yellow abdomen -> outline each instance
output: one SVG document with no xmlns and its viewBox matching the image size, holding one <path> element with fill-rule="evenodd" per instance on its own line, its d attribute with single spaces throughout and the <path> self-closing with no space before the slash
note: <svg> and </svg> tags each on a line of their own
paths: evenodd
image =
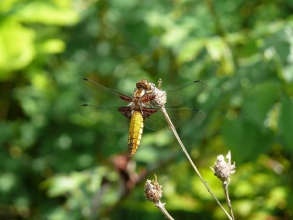
<svg viewBox="0 0 293 220">
<path fill-rule="evenodd" d="M 129 133 L 128 144 L 129 156 L 133 156 L 137 150 L 140 144 L 141 139 L 143 131 L 143 119 L 142 115 L 140 111 L 134 111 L 132 115 L 131 114 L 130 127 Z"/>
</svg>

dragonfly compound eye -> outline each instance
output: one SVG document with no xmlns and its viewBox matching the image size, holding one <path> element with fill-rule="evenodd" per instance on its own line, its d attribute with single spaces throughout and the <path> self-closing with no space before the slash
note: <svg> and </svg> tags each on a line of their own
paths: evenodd
<svg viewBox="0 0 293 220">
<path fill-rule="evenodd" d="M 136 84 L 137 89 L 143 89 L 147 90 L 150 89 L 150 82 L 149 84 L 147 80 L 142 80 L 137 83 Z"/>
</svg>

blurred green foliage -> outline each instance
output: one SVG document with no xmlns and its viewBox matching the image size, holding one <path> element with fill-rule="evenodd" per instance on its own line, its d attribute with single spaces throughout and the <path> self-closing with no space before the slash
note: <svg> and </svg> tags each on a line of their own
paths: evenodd
<svg viewBox="0 0 293 220">
<path fill-rule="evenodd" d="M 292 187 L 293 135 L 293 2 L 288 0 L 268 1 L 228 0 L 224 1 L 200 0 L 141 1 L 71 0 L 2 0 L 0 4 L 0 159 L 0 219 L 164 219 L 162 215 L 143 195 L 144 182 L 156 173 L 164 193 L 162 201 L 175 219 L 227 219 L 198 179 L 174 138 L 169 130 L 149 131 L 145 129 L 141 146 L 136 155 L 129 162 L 124 154 L 127 150 L 128 127 L 123 131 L 106 131 L 104 127 L 86 120 L 78 114 L 78 106 L 84 102 L 95 103 L 77 86 L 78 79 L 88 77 L 105 86 L 131 94 L 137 81 L 144 78 L 156 83 L 159 78 L 163 78 L 163 88 L 169 88 L 199 79 L 207 82 L 210 87 L 196 99 L 185 105 L 203 110 L 207 116 L 200 126 L 188 126 L 179 130 L 182 139 L 204 178 L 221 201 L 225 203 L 220 181 L 216 179 L 210 169 L 219 154 L 226 154 L 230 149 L 238 171 L 232 176 L 229 190 L 236 219 L 292 219 L 293 195 Z"/>
</svg>

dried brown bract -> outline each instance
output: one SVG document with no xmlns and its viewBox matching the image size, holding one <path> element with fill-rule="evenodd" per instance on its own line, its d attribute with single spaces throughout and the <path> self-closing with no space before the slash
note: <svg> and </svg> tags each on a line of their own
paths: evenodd
<svg viewBox="0 0 293 220">
<path fill-rule="evenodd" d="M 162 187 L 157 181 L 157 177 L 155 174 L 155 180 L 148 180 L 146 181 L 144 190 L 146 198 L 152 202 L 157 203 L 158 203 L 162 196 Z"/>
<path fill-rule="evenodd" d="M 219 155 L 217 158 L 217 162 L 216 160 L 215 165 L 213 168 L 210 168 L 214 171 L 214 175 L 218 177 L 222 182 L 229 182 L 229 178 L 231 174 L 235 173 L 236 169 L 235 161 L 232 165 L 231 162 L 231 156 L 230 151 L 229 151 L 226 157 L 228 160 L 228 162 L 226 162 L 224 157 L 223 155 Z"/>
</svg>

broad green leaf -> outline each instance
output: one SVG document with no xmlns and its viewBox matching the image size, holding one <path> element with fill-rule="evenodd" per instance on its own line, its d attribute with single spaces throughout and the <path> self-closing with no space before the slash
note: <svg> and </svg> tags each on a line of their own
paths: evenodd
<svg viewBox="0 0 293 220">
<path fill-rule="evenodd" d="M 174 45 L 177 45 L 181 43 L 188 35 L 190 31 L 190 30 L 184 27 L 176 26 L 172 27 L 170 27 L 162 37 L 162 45 L 166 46 L 167 47 L 174 47 Z"/>
<path fill-rule="evenodd" d="M 21 0 L 4 0 L 0 1 L 0 12 L 5 12 L 10 10 L 16 2 L 20 1 Z"/>
<path fill-rule="evenodd" d="M 234 70 L 234 62 L 232 56 L 231 50 L 227 43 L 224 39 L 217 37 L 213 37 L 215 38 L 211 38 L 205 41 L 207 50 L 209 54 L 214 61 L 216 61 L 220 62 L 221 66 L 219 70 L 225 74 L 225 75 L 229 75 L 233 74 Z"/>
<path fill-rule="evenodd" d="M 226 119 L 223 123 L 221 128 L 221 132 L 223 136 L 224 141 L 227 146 L 231 151 L 236 159 L 240 161 L 245 160 L 255 160 L 260 154 L 265 152 L 271 147 L 272 141 L 272 133 L 267 130 L 263 132 L 260 131 L 257 126 L 248 121 L 244 121 L 244 120 L 240 118 L 234 119 Z"/>
<path fill-rule="evenodd" d="M 51 197 L 54 197 L 65 194 L 69 192 L 74 191 L 77 189 L 78 189 L 79 185 L 83 183 L 88 177 L 89 176 L 84 173 L 72 172 L 74 173 L 72 173 L 68 175 L 57 175 L 52 178 L 46 182 L 43 183 L 45 187 L 45 185 L 49 185 L 48 195 Z"/>
<path fill-rule="evenodd" d="M 283 136 L 285 143 L 284 147 L 288 148 L 286 149 L 292 152 L 293 150 L 292 145 L 293 147 L 293 137 L 292 133 L 293 119 L 293 101 L 288 97 L 283 97 L 281 111 L 281 113 L 279 121 L 279 126 Z"/>
<path fill-rule="evenodd" d="M 279 85 L 273 81 L 270 81 L 262 83 L 253 86 L 247 93 L 249 93 L 245 97 L 243 108 L 244 112 L 244 117 L 248 120 L 250 120 L 257 124 L 259 127 L 263 127 L 265 119 L 266 119 L 267 115 L 271 108 L 272 108 L 280 89 Z"/>
<path fill-rule="evenodd" d="M 1 172 L 0 179 L 0 190 L 1 194 L 5 194 L 12 190 L 17 184 L 17 178 L 16 173 L 8 172 Z"/>
<path fill-rule="evenodd" d="M 31 2 L 24 5 L 21 9 L 22 10 L 18 10 L 16 14 L 18 19 L 21 19 L 22 21 L 29 22 L 39 23 L 51 25 L 71 25 L 77 22 L 78 20 L 78 15 L 76 11 L 67 7 L 62 8 L 52 4 L 50 1 L 31 1 Z"/>
<path fill-rule="evenodd" d="M 58 39 L 49 39 L 47 40 L 37 47 L 39 53 L 60 53 L 64 51 L 65 50 L 65 46 L 64 42 Z"/>
<path fill-rule="evenodd" d="M 204 39 L 195 39 L 190 41 L 185 44 L 180 52 L 178 59 L 179 63 L 183 63 L 191 61 L 196 59 L 199 52 L 203 49 L 205 45 L 204 43 Z"/>
<path fill-rule="evenodd" d="M 0 79 L 8 76 L 4 73 L 6 72 L 20 69 L 25 67 L 31 62 L 35 55 L 35 51 L 33 42 L 34 42 L 35 35 L 34 31 L 24 27 L 19 23 L 13 19 L 8 19 L 0 22 Z"/>
</svg>

